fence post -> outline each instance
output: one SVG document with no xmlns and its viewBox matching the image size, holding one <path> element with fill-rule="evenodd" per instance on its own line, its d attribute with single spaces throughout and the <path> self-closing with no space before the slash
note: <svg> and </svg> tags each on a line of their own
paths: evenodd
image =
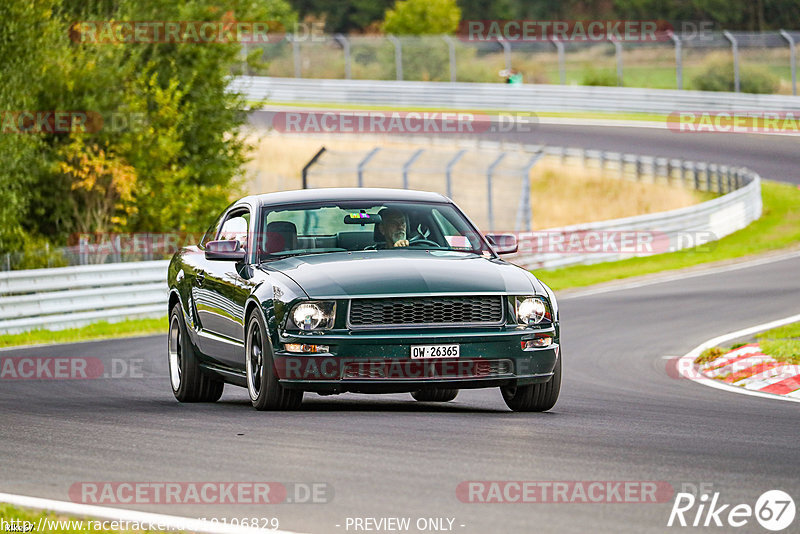
<svg viewBox="0 0 800 534">
<path fill-rule="evenodd" d="M 443 35 L 442 37 L 448 45 L 449 51 L 450 82 L 457 82 L 457 68 L 456 57 L 455 42 L 450 35 Z"/>
<path fill-rule="evenodd" d="M 612 42 L 615 48 L 616 65 L 617 73 L 617 86 L 621 87 L 624 85 L 623 78 L 623 69 L 622 46 L 622 42 L 612 36 L 609 40 Z"/>
<path fill-rule="evenodd" d="M 523 170 L 523 194 L 522 201 L 523 217 L 525 222 L 525 226 L 522 230 L 527 232 L 531 231 L 533 215 L 530 200 L 530 172 L 534 165 L 541 159 L 544 154 L 545 153 L 541 150 L 532 156 Z"/>
<path fill-rule="evenodd" d="M 668 33 L 675 45 L 676 76 L 677 89 L 682 91 L 683 87 L 682 66 L 682 43 L 680 38 L 671 31 Z"/>
<path fill-rule="evenodd" d="M 402 43 L 396 36 L 390 34 L 386 37 L 395 45 L 395 54 L 396 74 L 396 78 L 399 82 L 403 80 L 403 76 Z"/>
<path fill-rule="evenodd" d="M 797 95 L 796 74 L 796 51 L 794 38 L 790 34 L 784 30 L 780 30 L 780 34 L 788 41 L 790 48 L 790 62 L 792 82 L 792 93 L 795 97 Z"/>
<path fill-rule="evenodd" d="M 494 170 L 502 161 L 507 154 L 503 151 L 488 168 L 487 171 L 487 214 L 489 230 L 494 230 L 493 202 L 492 193 L 492 181 Z"/>
<path fill-rule="evenodd" d="M 643 164 L 642 159 L 640 155 L 635 156 L 636 174 L 636 181 L 638 182 L 642 181 L 642 176 Z"/>
<path fill-rule="evenodd" d="M 422 154 L 426 150 L 422 149 L 418 149 L 409 159 L 403 166 L 402 172 L 403 176 L 403 189 L 409 189 L 408 174 L 410 168 L 413 164 Z"/>
<path fill-rule="evenodd" d="M 302 189 L 308 189 L 307 178 L 307 174 L 310 167 L 314 165 L 319 158 L 327 149 L 323 146 L 309 161 L 302 169 Z"/>
<path fill-rule="evenodd" d="M 701 190 L 700 189 L 700 182 L 699 169 L 698 165 L 694 162 L 690 162 L 691 168 L 693 172 L 694 178 L 694 189 L 697 191 Z"/>
<path fill-rule="evenodd" d="M 446 167 L 446 194 L 448 198 L 452 198 L 452 170 L 455 165 L 463 156 L 467 152 L 466 149 L 461 149 L 448 163 Z"/>
<path fill-rule="evenodd" d="M 358 187 L 363 187 L 363 172 L 365 167 L 370 160 L 380 151 L 380 147 L 374 147 L 358 164 L 357 169 L 358 183 Z"/>
<path fill-rule="evenodd" d="M 287 38 L 289 38 L 292 44 L 292 48 L 294 67 L 294 78 L 302 78 L 301 65 L 301 59 L 299 47 L 300 43 L 293 34 L 287 34 Z"/>
<path fill-rule="evenodd" d="M 566 85 L 565 74 L 565 52 L 563 43 L 555 38 L 551 37 L 550 40 L 553 43 L 557 50 L 558 57 L 559 71 L 559 75 L 560 85 Z"/>
<path fill-rule="evenodd" d="M 731 43 L 733 56 L 734 70 L 734 78 L 735 92 L 740 93 L 740 81 L 739 64 L 738 43 L 735 37 L 728 31 L 724 29 L 723 34 Z"/>
<path fill-rule="evenodd" d="M 345 63 L 345 78 L 349 80 L 351 77 L 351 61 L 350 44 L 348 39 L 341 33 L 337 33 L 334 37 L 337 42 L 342 46 L 343 50 L 344 57 Z"/>
<path fill-rule="evenodd" d="M 727 176 L 727 191 L 729 192 L 733 191 L 733 169 L 730 167 L 728 167 L 726 172 Z"/>
<path fill-rule="evenodd" d="M 512 69 L 511 54 L 511 49 L 509 44 L 503 37 L 498 37 L 497 42 L 503 47 L 506 70 L 510 71 Z"/>
</svg>

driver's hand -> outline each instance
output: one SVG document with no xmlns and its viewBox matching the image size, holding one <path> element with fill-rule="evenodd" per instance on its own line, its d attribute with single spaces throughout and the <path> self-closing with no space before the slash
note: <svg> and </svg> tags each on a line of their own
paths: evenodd
<svg viewBox="0 0 800 534">
<path fill-rule="evenodd" d="M 398 241 L 394 243 L 393 247 L 405 247 L 409 246 L 409 240 L 405 239 L 403 240 L 398 240 Z"/>
</svg>

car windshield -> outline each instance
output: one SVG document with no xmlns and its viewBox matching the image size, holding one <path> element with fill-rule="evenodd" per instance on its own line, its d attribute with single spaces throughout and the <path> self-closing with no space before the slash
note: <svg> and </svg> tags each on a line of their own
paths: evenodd
<svg viewBox="0 0 800 534">
<path fill-rule="evenodd" d="M 451 204 L 444 203 L 349 201 L 309 203 L 300 205 L 264 207 L 261 219 L 261 229 L 257 239 L 260 261 L 284 256 L 348 251 L 428 249 L 493 255 L 487 243 L 461 212 Z"/>
</svg>

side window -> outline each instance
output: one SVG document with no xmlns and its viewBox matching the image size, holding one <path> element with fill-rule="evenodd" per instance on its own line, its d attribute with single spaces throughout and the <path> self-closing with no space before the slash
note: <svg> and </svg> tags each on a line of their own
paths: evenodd
<svg viewBox="0 0 800 534">
<path fill-rule="evenodd" d="M 225 220 L 219 233 L 218 240 L 234 240 L 238 241 L 240 247 L 246 249 L 248 244 L 249 212 L 246 210 L 236 210 L 230 212 Z"/>
</svg>

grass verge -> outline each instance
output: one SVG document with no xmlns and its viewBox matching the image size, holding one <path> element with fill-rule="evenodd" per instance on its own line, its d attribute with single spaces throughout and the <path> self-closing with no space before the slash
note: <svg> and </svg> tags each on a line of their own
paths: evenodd
<svg viewBox="0 0 800 534">
<path fill-rule="evenodd" d="M 87 532 L 96 531 L 126 534 L 158 532 L 146 530 L 120 530 L 101 528 L 105 525 L 114 526 L 111 521 L 95 519 L 73 517 L 42 511 L 16 507 L 8 504 L 0 503 L 0 519 L 10 524 L 5 526 L 7 532 L 11 532 L 12 521 L 17 525 L 22 525 L 23 530 L 17 532 L 61 533 L 66 534 L 83 534 Z"/>
<path fill-rule="evenodd" d="M 779 361 L 797 365 L 800 364 L 800 323 L 793 323 L 758 334 L 757 336 L 762 352 L 771 356 L 775 359 Z"/>
<path fill-rule="evenodd" d="M 565 112 L 543 111 L 534 111 L 516 112 L 507 110 L 489 109 L 451 109 L 431 108 L 416 106 L 367 105 L 357 104 L 314 102 L 285 102 L 263 101 L 251 101 L 247 104 L 255 109 L 265 106 L 309 109 L 332 110 L 392 111 L 407 112 L 413 111 L 424 112 L 455 112 L 491 115 L 507 114 L 515 113 L 527 116 L 558 118 L 602 120 L 627 121 L 662 122 L 666 124 L 668 115 L 651 113 L 618 112 L 585 111 Z"/>
<path fill-rule="evenodd" d="M 550 271 L 536 271 L 536 275 L 555 290 L 580 287 L 632 277 L 695 266 L 702 264 L 744 257 L 781 249 L 800 243 L 800 190 L 796 186 L 767 181 L 762 181 L 763 214 L 761 218 L 743 229 L 719 240 L 701 247 L 646 257 L 633 258 L 615 262 L 567 267 Z"/>
<path fill-rule="evenodd" d="M 55 331 L 43 330 L 35 330 L 28 332 L 16 334 L 6 334 L 0 335 L 0 347 L 56 343 L 62 343 L 150 334 L 165 333 L 167 329 L 167 321 L 166 317 L 154 319 L 150 318 L 138 319 L 132 319 L 111 323 L 104 321 L 85 326 Z"/>
</svg>

